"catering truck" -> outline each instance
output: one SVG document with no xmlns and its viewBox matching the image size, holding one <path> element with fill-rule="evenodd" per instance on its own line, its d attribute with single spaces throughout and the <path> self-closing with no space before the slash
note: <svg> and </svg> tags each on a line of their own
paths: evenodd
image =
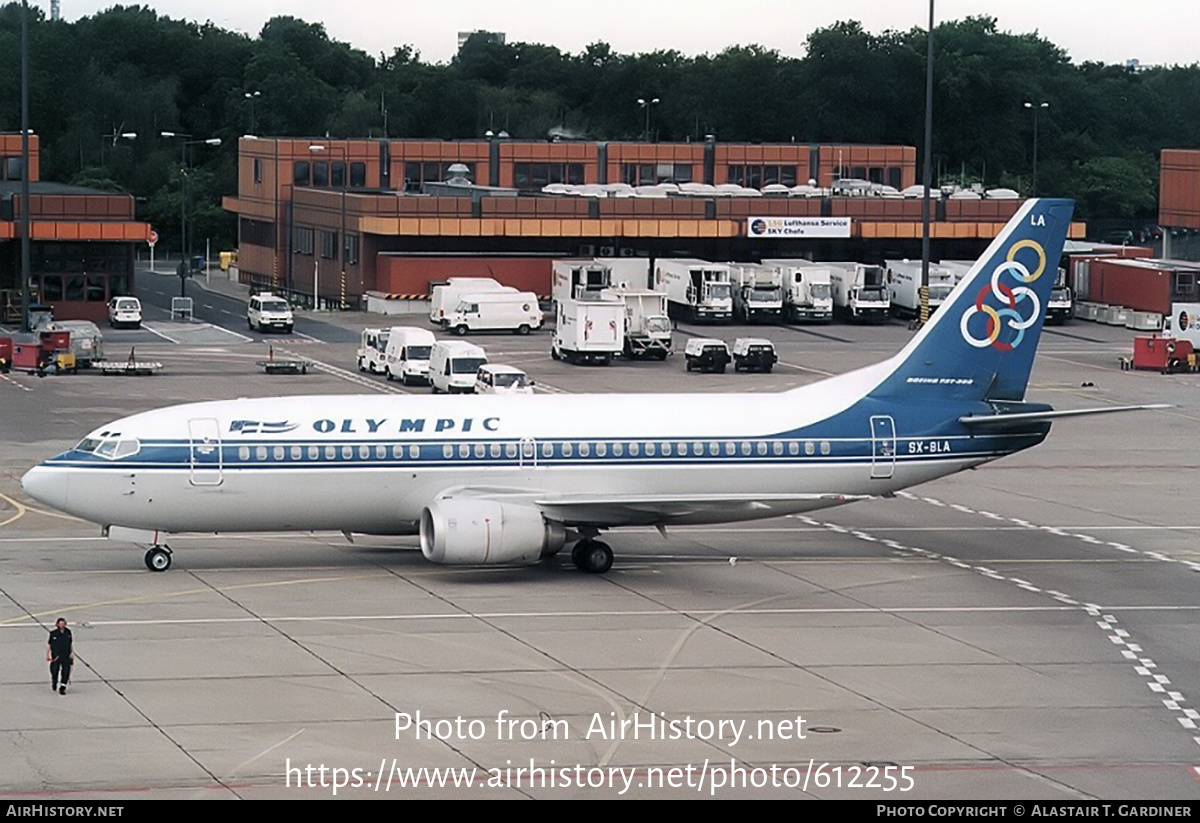
<svg viewBox="0 0 1200 823">
<path fill-rule="evenodd" d="M 921 260 L 885 260 L 887 284 L 891 312 L 899 317 L 912 318 L 920 315 L 920 290 L 923 276 Z M 929 263 L 929 309 L 931 314 L 942 304 L 961 276 L 951 267 L 936 263 Z"/>
<path fill-rule="evenodd" d="M 571 258 L 552 261 L 552 297 L 555 303 L 572 299 L 586 299 L 590 296 L 611 288 L 624 288 L 628 284 L 619 276 L 615 276 L 612 267 L 604 260 L 592 258 Z"/>
<path fill-rule="evenodd" d="M 885 274 L 883 266 L 849 262 L 831 262 L 823 264 L 829 267 L 834 309 L 845 317 L 856 322 L 885 322 L 888 317 L 890 304 L 886 289 Z"/>
<path fill-rule="evenodd" d="M 695 321 L 708 321 L 729 322 L 732 317 L 732 290 L 729 265 L 682 257 L 657 260 L 654 290 L 666 293 L 668 300 L 669 316 Z"/>
<path fill-rule="evenodd" d="M 800 259 L 766 259 L 763 264 L 778 267 L 781 273 L 783 292 L 783 317 L 790 322 L 801 322 L 805 321 L 828 322 L 832 319 L 833 306 L 829 266 Z"/>
<path fill-rule="evenodd" d="M 667 299 L 665 294 L 648 290 L 617 289 L 607 292 L 625 303 L 625 336 L 623 350 L 626 357 L 632 359 L 642 358 L 664 360 L 673 352 L 671 323 L 667 313 Z"/>
<path fill-rule="evenodd" d="M 574 364 L 591 362 L 607 365 L 625 349 L 625 301 L 606 294 L 594 294 L 586 299 L 556 301 L 556 324 L 551 346 L 551 358 Z"/>
<path fill-rule="evenodd" d="M 784 303 L 782 274 L 779 266 L 763 263 L 736 263 L 731 265 L 735 314 L 739 321 L 746 323 L 763 322 L 778 322 L 782 317 Z"/>
</svg>

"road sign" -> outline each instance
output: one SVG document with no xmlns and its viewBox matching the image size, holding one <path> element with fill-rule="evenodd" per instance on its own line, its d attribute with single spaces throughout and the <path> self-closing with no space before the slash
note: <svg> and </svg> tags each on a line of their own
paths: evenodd
<svg viewBox="0 0 1200 823">
<path fill-rule="evenodd" d="M 158 233 L 152 229 L 149 236 L 148 244 L 152 248 L 155 246 L 159 238 Z"/>
</svg>

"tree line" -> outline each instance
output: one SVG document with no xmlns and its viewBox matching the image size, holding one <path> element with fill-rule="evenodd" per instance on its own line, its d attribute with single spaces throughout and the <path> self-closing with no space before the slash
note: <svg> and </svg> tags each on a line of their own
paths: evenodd
<svg viewBox="0 0 1200 823">
<path fill-rule="evenodd" d="M 600 41 L 573 55 L 543 44 L 496 42 L 487 36 L 473 35 L 450 63 L 429 63 L 409 45 L 375 57 L 329 37 L 322 25 L 284 16 L 271 19 L 254 38 L 215 26 L 165 17 L 146 7 L 120 6 L 74 22 L 52 21 L 31 7 L 31 125 L 40 138 L 42 178 L 134 194 L 140 218 L 153 223 L 168 246 L 178 235 L 181 196 L 193 202 L 194 236 L 231 244 L 236 234 L 232 218 L 220 210 L 220 196 L 236 192 L 236 138 L 240 135 L 479 139 L 489 130 L 519 139 L 700 140 L 709 133 L 726 142 L 830 142 L 904 144 L 923 148 L 925 30 L 870 32 L 854 21 L 842 22 L 809 33 L 802 58 L 752 45 L 691 57 L 672 49 L 624 55 Z M 1066 51 L 1037 34 L 1001 32 L 994 17 L 967 17 L 935 28 L 934 163 L 939 180 L 1011 187 L 1030 194 L 1035 116 L 1038 124 L 1038 193 L 1076 197 L 1082 219 L 1154 219 L 1160 148 L 1200 145 L 1200 65 L 1135 67 L 1071 61 Z M 20 3 L 0 6 L 0 131 L 20 129 Z M 656 99 L 646 134 L 646 110 L 636 101 Z"/>
</svg>

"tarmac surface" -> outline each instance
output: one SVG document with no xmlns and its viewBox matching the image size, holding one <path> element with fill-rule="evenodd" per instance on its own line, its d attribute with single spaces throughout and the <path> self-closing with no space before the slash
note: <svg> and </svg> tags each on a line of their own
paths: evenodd
<svg viewBox="0 0 1200 823">
<path fill-rule="evenodd" d="M 606 576 L 581 575 L 566 559 L 526 568 L 449 569 L 425 562 L 414 539 L 311 534 L 201 535 L 174 538 L 174 567 L 162 575 L 145 570 L 140 547 L 101 538 L 98 527 L 44 508 L 20 493 L 20 474 L 107 420 L 172 403 L 225 397 L 421 390 L 355 371 L 356 336 L 363 326 L 426 322 L 358 313 L 298 315 L 296 336 L 263 336 L 244 328 L 245 289 L 215 277 L 206 290 L 191 282 L 198 322 L 171 322 L 166 307 L 179 281 L 145 274 L 140 283 L 147 328 L 104 332 L 110 359 L 123 359 L 125 346 L 165 366 L 156 376 L 0 376 L 0 674 L 0 795 L 28 801 L 137 798 L 582 797 L 860 798 L 875 801 L 1028 799 L 1049 800 L 1200 800 L 1200 515 L 1192 503 L 1200 462 L 1194 433 L 1200 417 L 1200 376 L 1119 371 L 1134 333 L 1082 321 L 1044 333 L 1028 398 L 1066 408 L 1163 401 L 1173 409 L 1058 422 L 1044 445 L 1002 461 L 882 500 L 753 524 L 608 533 L 617 561 Z M 911 333 L 896 325 L 754 328 L 778 346 L 782 363 L 772 375 L 685 375 L 680 354 L 664 362 L 578 368 L 549 360 L 549 334 L 473 336 L 495 360 L 523 366 L 545 391 L 779 391 L 884 358 L 900 348 Z M 46 632 L 61 615 L 74 631 L 78 660 L 67 696 L 50 692 L 44 655 Z M 314 363 L 306 376 L 265 376 L 257 366 L 267 348 Z M 681 326 L 683 334 L 735 338 L 746 329 Z"/>
</svg>

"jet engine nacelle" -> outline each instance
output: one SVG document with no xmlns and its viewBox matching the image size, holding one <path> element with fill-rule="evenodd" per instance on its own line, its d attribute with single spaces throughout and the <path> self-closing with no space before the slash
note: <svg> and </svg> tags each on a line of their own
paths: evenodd
<svg viewBox="0 0 1200 823">
<path fill-rule="evenodd" d="M 432 562 L 453 565 L 532 564 L 559 551 L 565 543 L 566 533 L 562 524 L 547 521 L 538 509 L 527 505 L 505 504 L 489 499 L 437 499 L 421 513 L 420 540 L 423 555 Z"/>
</svg>

